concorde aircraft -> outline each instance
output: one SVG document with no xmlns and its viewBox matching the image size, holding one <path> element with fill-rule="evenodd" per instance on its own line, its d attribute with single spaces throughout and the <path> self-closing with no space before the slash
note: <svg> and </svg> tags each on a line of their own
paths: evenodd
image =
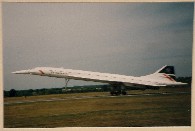
<svg viewBox="0 0 195 131">
<path fill-rule="evenodd" d="M 184 85 L 188 83 L 176 82 L 175 79 L 175 75 L 174 66 L 169 66 L 165 65 L 154 73 L 144 76 L 136 77 L 132 76 L 128 76 L 116 74 L 104 73 L 87 71 L 68 69 L 61 68 L 45 67 L 37 67 L 33 69 L 17 71 L 11 73 L 18 74 L 27 74 L 43 76 L 54 77 L 61 78 L 65 78 L 65 89 L 67 86 L 67 84 L 70 78 L 71 79 L 80 80 L 107 83 L 111 85 L 111 95 L 117 95 L 121 94 L 126 95 L 125 87 L 137 87 L 143 89 L 158 89 L 159 87 L 168 86 L 173 86 Z"/>
</svg>

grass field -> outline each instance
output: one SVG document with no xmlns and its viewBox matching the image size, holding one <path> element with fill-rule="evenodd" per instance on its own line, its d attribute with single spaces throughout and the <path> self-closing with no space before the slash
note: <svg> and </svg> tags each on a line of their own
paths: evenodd
<svg viewBox="0 0 195 131">
<path fill-rule="evenodd" d="M 140 127 L 163 126 L 191 126 L 191 97 L 190 88 L 162 88 L 159 90 L 133 91 L 128 92 L 128 94 L 156 93 L 167 92 L 189 92 L 187 93 L 159 94 L 153 95 L 142 95 L 128 96 L 106 97 L 102 96 L 108 96 L 108 92 L 83 93 L 55 95 L 35 96 L 24 98 L 25 97 L 5 98 L 4 101 L 6 103 L 11 103 L 13 104 L 4 104 L 4 128 L 12 128 L 23 127 L 27 128 L 64 127 Z M 30 101 L 43 100 L 52 99 L 50 98 L 61 99 L 65 100 L 47 101 L 27 102 Z M 18 101 L 22 101 L 25 103 L 14 103 Z"/>
</svg>

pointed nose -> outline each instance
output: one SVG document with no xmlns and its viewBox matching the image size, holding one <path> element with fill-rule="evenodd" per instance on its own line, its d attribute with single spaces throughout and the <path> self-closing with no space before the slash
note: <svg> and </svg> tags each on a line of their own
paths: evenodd
<svg viewBox="0 0 195 131">
<path fill-rule="evenodd" d="M 29 70 L 22 70 L 20 71 L 11 72 L 14 74 L 30 74 Z"/>
</svg>

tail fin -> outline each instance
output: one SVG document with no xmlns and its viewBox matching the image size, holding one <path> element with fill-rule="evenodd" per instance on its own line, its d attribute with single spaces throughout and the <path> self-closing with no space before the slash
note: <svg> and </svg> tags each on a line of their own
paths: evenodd
<svg viewBox="0 0 195 131">
<path fill-rule="evenodd" d="M 168 66 L 166 65 L 164 66 L 160 69 L 155 72 L 155 74 L 158 73 L 165 74 L 163 75 L 167 76 L 167 78 L 171 80 L 175 80 L 176 78 L 175 73 L 174 66 Z"/>
<path fill-rule="evenodd" d="M 175 73 L 174 66 L 169 66 L 165 65 L 154 73 L 144 76 L 140 76 L 143 78 L 150 81 L 150 80 L 154 82 L 154 83 L 150 85 L 152 86 L 156 86 L 156 82 L 158 86 L 174 86 L 181 85 L 185 85 L 188 83 L 176 82 L 175 78 L 176 79 Z"/>
</svg>

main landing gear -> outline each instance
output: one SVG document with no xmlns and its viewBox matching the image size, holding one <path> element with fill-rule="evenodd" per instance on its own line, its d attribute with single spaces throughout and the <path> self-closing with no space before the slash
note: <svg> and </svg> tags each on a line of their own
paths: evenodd
<svg viewBox="0 0 195 131">
<path fill-rule="evenodd" d="M 124 86 L 120 84 L 115 84 L 113 85 L 112 85 L 110 93 L 112 96 L 115 95 L 127 95 L 127 93 Z"/>
</svg>

